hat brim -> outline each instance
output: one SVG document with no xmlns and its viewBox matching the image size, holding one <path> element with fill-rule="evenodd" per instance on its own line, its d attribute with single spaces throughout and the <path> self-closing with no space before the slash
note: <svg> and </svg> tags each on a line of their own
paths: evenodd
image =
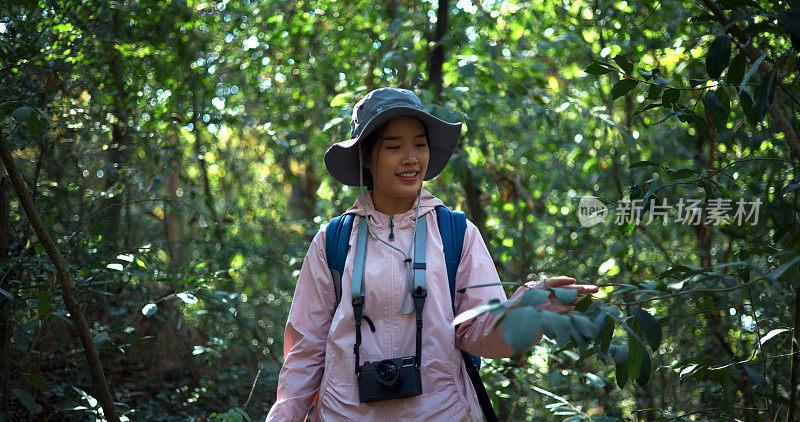
<svg viewBox="0 0 800 422">
<path fill-rule="evenodd" d="M 359 177 L 360 163 L 357 151 L 358 145 L 367 135 L 386 122 L 396 117 L 405 116 L 411 116 L 420 119 L 427 129 L 430 152 L 430 157 L 426 173 L 423 180 L 427 181 L 437 176 L 446 166 L 457 144 L 461 131 L 462 123 L 452 123 L 446 122 L 420 109 L 400 106 L 402 107 L 393 107 L 382 111 L 365 124 L 360 136 L 334 144 L 326 151 L 324 159 L 327 170 L 337 181 L 350 186 L 359 186 Z"/>
</svg>

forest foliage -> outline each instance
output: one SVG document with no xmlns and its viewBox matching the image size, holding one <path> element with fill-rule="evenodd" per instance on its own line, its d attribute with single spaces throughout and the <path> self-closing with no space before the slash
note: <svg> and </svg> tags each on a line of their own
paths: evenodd
<svg viewBox="0 0 800 422">
<path fill-rule="evenodd" d="M 282 336 L 296 278 L 310 240 L 322 224 L 354 203 L 356 192 L 330 179 L 321 160 L 328 145 L 348 138 L 350 109 L 358 97 L 381 85 L 415 89 L 427 107 L 444 120 L 465 122 L 460 145 L 443 174 L 425 186 L 452 207 L 466 212 L 485 238 L 509 294 L 528 279 L 565 274 L 602 287 L 595 301 L 583 300 L 574 314 L 562 315 L 536 309 L 547 294 L 531 290 L 517 308 L 494 302 L 472 312 L 504 312 L 503 334 L 519 353 L 511 359 L 483 360 L 482 376 L 501 420 L 798 420 L 797 397 L 800 366 L 800 80 L 800 0 L 624 0 L 440 1 L 13 0 L 0 3 L 0 147 L 5 169 L 0 176 L 0 420 L 261 420 L 273 402 L 282 356 Z M 551 293 L 567 302 L 575 292 L 556 289 Z M 541 328 L 548 338 L 528 350 Z"/>
</svg>

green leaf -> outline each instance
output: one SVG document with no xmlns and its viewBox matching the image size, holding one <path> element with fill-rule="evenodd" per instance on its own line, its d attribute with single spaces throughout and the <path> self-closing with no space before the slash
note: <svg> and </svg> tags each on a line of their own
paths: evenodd
<svg viewBox="0 0 800 422">
<path fill-rule="evenodd" d="M 520 304 L 523 306 L 526 306 L 534 308 L 538 308 L 550 295 L 548 291 L 540 289 L 530 289 L 525 292 L 520 300 Z"/>
<path fill-rule="evenodd" d="M 46 386 L 46 381 L 44 377 L 40 375 L 32 374 L 28 373 L 24 373 L 23 376 L 26 381 L 30 385 L 35 388 L 42 387 Z"/>
<path fill-rule="evenodd" d="M 764 53 L 756 60 L 748 71 L 743 78 L 740 84 L 738 91 L 740 94 L 743 92 L 747 82 L 757 71 L 761 63 L 763 62 L 767 55 L 767 53 Z"/>
<path fill-rule="evenodd" d="M 741 82 L 743 77 L 746 64 L 746 58 L 744 53 L 738 53 L 732 60 L 725 79 L 726 83 L 733 85 L 739 85 Z"/>
<path fill-rule="evenodd" d="M 27 124 L 28 126 L 28 130 L 32 135 L 36 135 L 41 134 L 42 130 L 42 119 L 39 114 L 34 113 L 30 117 Z"/>
<path fill-rule="evenodd" d="M 12 389 L 13 392 L 27 409 L 31 414 L 38 414 L 41 410 L 41 406 L 37 404 L 31 395 L 26 391 L 22 389 Z"/>
<path fill-rule="evenodd" d="M 0 103 L 0 118 L 4 118 L 6 117 L 9 110 L 16 109 L 19 104 L 22 102 L 18 101 L 8 101 Z"/>
<path fill-rule="evenodd" d="M 728 115 L 730 112 L 730 98 L 727 91 L 724 87 L 720 87 L 714 91 L 715 95 L 719 101 L 723 108 L 725 113 L 725 118 L 727 121 Z"/>
<path fill-rule="evenodd" d="M 785 196 L 794 191 L 800 189 L 800 183 L 790 183 L 782 189 L 781 194 L 781 196 Z M 9 298 L 10 300 L 10 295 Z"/>
<path fill-rule="evenodd" d="M 629 346 L 618 346 L 614 345 L 609 348 L 609 354 L 614 361 L 616 365 L 623 365 L 628 362 L 629 350 Z"/>
<path fill-rule="evenodd" d="M 349 103 L 351 100 L 354 93 L 347 91 L 336 95 L 331 99 L 330 106 L 332 108 L 337 108 Z"/>
<path fill-rule="evenodd" d="M 664 91 L 662 98 L 662 102 L 665 106 L 667 105 L 676 103 L 680 96 L 680 90 L 672 88 L 669 88 Z"/>
<path fill-rule="evenodd" d="M 634 66 L 626 56 L 622 55 L 616 55 L 613 59 L 618 66 L 627 74 L 632 73 Z"/>
<path fill-rule="evenodd" d="M 23 327 L 16 332 L 14 337 L 17 348 L 24 353 L 28 351 L 30 341 L 28 331 Z"/>
<path fill-rule="evenodd" d="M 641 326 L 648 343 L 653 351 L 657 350 L 660 344 L 662 337 L 662 328 L 659 322 L 648 312 L 638 307 L 631 307 L 632 313 Z"/>
<path fill-rule="evenodd" d="M 503 337 L 506 341 L 514 350 L 518 354 L 530 348 L 538 336 L 541 329 L 541 313 L 534 307 L 523 306 L 509 311 L 502 323 L 502 329 Z"/>
<path fill-rule="evenodd" d="M 588 339 L 594 339 L 597 335 L 597 327 L 588 317 L 581 315 L 575 314 L 570 316 L 572 320 L 573 325 L 580 334 L 584 337 Z"/>
<path fill-rule="evenodd" d="M 641 369 L 642 359 L 642 355 L 645 351 L 643 344 L 633 335 L 629 335 L 629 340 L 628 345 L 629 349 L 628 356 L 628 376 L 633 379 L 638 377 Z M 641 337 L 641 329 L 635 320 L 631 325 L 636 334 Z"/>
<path fill-rule="evenodd" d="M 706 109 L 710 114 L 714 120 L 723 123 L 719 125 L 721 130 L 724 126 L 724 122 L 727 118 L 727 114 L 724 107 L 718 98 L 714 91 L 708 90 L 703 98 L 703 102 Z"/>
<path fill-rule="evenodd" d="M 223 414 L 211 413 L 211 420 L 223 422 L 251 422 L 251 419 L 247 413 L 242 409 L 237 407 L 229 410 Z"/>
<path fill-rule="evenodd" d="M 698 176 L 698 172 L 696 170 L 688 168 L 677 169 L 673 169 L 669 168 L 670 169 L 666 169 L 667 174 L 674 180 L 678 180 L 685 179 L 691 177 Z"/>
<path fill-rule="evenodd" d="M 326 122 L 322 129 L 323 133 L 327 131 L 331 128 L 339 124 L 343 121 L 343 117 L 336 117 L 330 120 L 331 121 Z"/>
<path fill-rule="evenodd" d="M 141 311 L 144 316 L 149 317 L 153 315 L 158 311 L 158 306 L 154 303 L 148 303 L 143 307 Z"/>
<path fill-rule="evenodd" d="M 691 87 L 695 87 L 696 86 L 706 84 L 704 83 L 708 82 L 708 79 L 695 78 L 691 78 L 689 82 Z"/>
<path fill-rule="evenodd" d="M 736 392 L 736 390 L 730 377 L 727 373 L 723 373 L 723 382 L 721 383 L 723 387 L 723 409 L 724 411 L 722 415 L 727 416 L 726 418 L 733 418 L 735 415 L 734 403 Z"/>
<path fill-rule="evenodd" d="M 110 337 L 107 331 L 101 331 L 101 332 L 94 336 L 93 340 L 95 345 L 95 349 L 100 350 L 102 348 L 103 344 L 110 340 Z"/>
<path fill-rule="evenodd" d="M 604 353 L 608 353 L 610 347 L 614 332 L 615 326 L 614 322 L 610 318 L 605 315 L 601 315 L 604 319 L 604 324 L 600 338 L 600 350 Z"/>
<path fill-rule="evenodd" d="M 638 85 L 638 81 L 631 79 L 622 79 L 613 86 L 611 91 L 612 95 L 612 99 L 616 99 L 628 93 L 634 89 Z"/>
<path fill-rule="evenodd" d="M 585 72 L 589 74 L 596 75 L 603 75 L 611 72 L 613 70 L 596 62 L 588 66 L 584 71 Z"/>
<path fill-rule="evenodd" d="M 453 321 L 452 326 L 455 326 L 476 317 L 481 314 L 488 311 L 499 308 L 503 308 L 505 307 L 504 303 L 499 300 L 491 300 L 487 303 L 468 310 L 458 315 Z"/>
<path fill-rule="evenodd" d="M 758 124 L 759 120 L 757 120 L 754 114 L 753 109 L 753 101 L 747 91 L 739 91 L 740 102 L 742 110 L 746 117 L 749 124 L 754 127 Z"/>
<path fill-rule="evenodd" d="M 774 329 L 765 335 L 761 337 L 760 344 L 763 346 L 766 342 L 780 334 L 787 332 L 789 332 L 792 330 L 781 328 L 779 329 Z"/>
<path fill-rule="evenodd" d="M 39 319 L 45 319 L 49 314 L 51 305 L 50 302 L 50 298 L 47 292 L 38 292 L 38 298 L 37 311 Z"/>
<path fill-rule="evenodd" d="M 652 103 L 641 109 L 633 113 L 634 117 L 635 116 L 645 111 L 656 108 L 662 107 L 665 105 L 661 103 Z"/>
<path fill-rule="evenodd" d="M 769 274 L 768 279 L 773 282 L 777 280 L 781 275 L 791 267 L 799 262 L 800 262 L 800 256 L 797 256 L 789 261 L 784 263 L 775 269 L 774 271 Z"/>
<path fill-rule="evenodd" d="M 710 138 L 710 129 L 707 122 L 703 117 L 698 114 L 693 112 L 688 112 L 685 116 L 687 120 L 694 124 L 695 128 L 707 138 Z"/>
<path fill-rule="evenodd" d="M 675 117 L 679 115 L 678 113 L 673 112 L 659 118 L 653 125 L 656 125 L 665 121 L 673 117 Z"/>
<path fill-rule="evenodd" d="M 575 306 L 575 310 L 578 312 L 584 312 L 594 303 L 595 303 L 591 296 L 587 295 L 586 294 Z"/>
<path fill-rule="evenodd" d="M 577 299 L 577 289 L 569 288 L 551 288 L 556 298 L 560 302 L 565 305 L 573 305 Z"/>
<path fill-rule="evenodd" d="M 768 390 L 769 386 L 767 380 L 759 373 L 749 366 L 744 365 L 745 372 L 750 379 L 760 388 L 764 390 Z"/>
<path fill-rule="evenodd" d="M 648 92 L 647 99 L 651 99 L 655 100 L 655 99 L 659 98 L 661 91 L 663 88 L 663 86 L 658 84 L 651 84 L 648 89 Z"/>
<path fill-rule="evenodd" d="M 627 365 L 615 365 L 615 376 L 617 384 L 621 390 L 623 388 L 627 382 L 628 378 L 628 374 Z"/>
<path fill-rule="evenodd" d="M 686 378 L 691 377 L 697 374 L 702 374 L 706 372 L 707 366 L 698 364 L 690 364 L 682 368 L 679 374 L 679 382 Z"/>
<path fill-rule="evenodd" d="M 32 113 L 33 109 L 27 106 L 17 107 L 11 114 L 11 117 L 15 119 L 18 122 L 22 122 L 28 120 Z"/>
<path fill-rule="evenodd" d="M 629 165 L 629 169 L 637 168 L 642 167 L 651 166 L 655 167 L 662 168 L 661 164 L 651 161 L 647 160 L 643 160 L 643 161 L 634 162 Z"/>
<path fill-rule="evenodd" d="M 690 17 L 690 22 L 712 22 L 716 20 L 716 19 L 713 15 L 709 14 L 705 13 L 707 14 L 702 14 Z"/>
<path fill-rule="evenodd" d="M 652 372 L 652 365 L 649 353 L 645 350 L 642 351 L 641 365 L 638 377 L 636 377 L 636 381 L 639 385 L 644 386 L 648 383 Z"/>
<path fill-rule="evenodd" d="M 706 69 L 710 78 L 714 79 L 718 79 L 721 75 L 723 71 L 729 64 L 731 52 L 731 41 L 725 34 L 716 38 L 711 44 L 708 52 L 706 56 Z"/>
<path fill-rule="evenodd" d="M 754 95 L 754 102 L 753 106 L 754 114 L 757 120 L 761 121 L 766 114 L 769 106 L 772 102 L 776 86 L 775 71 L 771 70 L 762 80 L 760 84 L 756 88 Z"/>
<path fill-rule="evenodd" d="M 562 348 L 567 345 L 567 344 L 571 338 L 571 324 L 568 316 L 548 311 L 544 311 L 542 314 L 542 324 L 548 329 L 551 334 L 555 336 L 556 344 L 557 348 Z"/>
<path fill-rule="evenodd" d="M 665 86 L 670 84 L 670 82 L 662 77 L 658 75 L 657 75 L 653 77 L 653 82 L 658 84 L 661 85 Z"/>
</svg>

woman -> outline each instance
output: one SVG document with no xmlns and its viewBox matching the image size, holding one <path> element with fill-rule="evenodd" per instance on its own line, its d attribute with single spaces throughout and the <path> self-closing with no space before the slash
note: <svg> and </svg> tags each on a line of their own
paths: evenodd
<svg viewBox="0 0 800 422">
<path fill-rule="evenodd" d="M 444 169 L 457 143 L 462 125 L 444 122 L 423 110 L 418 96 L 407 90 L 383 87 L 369 93 L 353 107 L 351 139 L 333 145 L 325 154 L 325 166 L 335 179 L 347 185 L 370 187 L 347 212 L 356 215 L 350 238 L 350 247 L 341 281 L 342 301 L 337 304 L 331 272 L 326 261 L 326 230 L 320 230 L 314 238 L 302 266 L 285 331 L 285 361 L 279 376 L 277 399 L 266 420 L 294 421 L 303 420 L 316 398 L 311 420 L 410 421 L 480 421 L 483 417 L 459 349 L 478 356 L 497 358 L 512 356 L 513 350 L 503 339 L 497 316 L 487 312 L 452 328 L 453 316 L 494 299 L 507 300 L 501 285 L 468 289 L 451 300 L 442 243 L 435 208 L 443 203 L 421 187 L 424 180 L 430 180 Z M 464 237 L 463 251 L 456 275 L 456 288 L 500 282 L 490 255 L 475 225 L 468 221 Z M 597 291 L 597 286 L 574 284 L 574 278 L 558 277 L 527 283 L 510 298 L 515 301 L 528 288 L 571 287 L 586 295 Z M 540 308 L 561 312 L 569 312 L 574 304 L 562 304 L 551 296 Z M 402 367 L 405 383 L 400 386 L 386 382 L 396 373 L 396 366 L 385 373 L 387 361 Z M 363 254 L 359 255 L 358 233 L 363 231 Z M 414 264 L 424 250 L 424 264 Z"/>
</svg>

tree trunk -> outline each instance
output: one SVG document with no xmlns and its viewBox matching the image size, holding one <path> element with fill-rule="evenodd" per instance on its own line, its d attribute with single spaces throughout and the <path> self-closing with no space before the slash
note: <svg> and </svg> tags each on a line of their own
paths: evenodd
<svg viewBox="0 0 800 422">
<path fill-rule="evenodd" d="M 82 310 L 76 301 L 74 294 L 75 288 L 73 279 L 66 263 L 44 225 L 24 184 L 22 177 L 17 169 L 13 158 L 4 137 L 0 137 L 0 155 L 9 177 L 29 221 L 41 243 L 57 271 L 57 276 L 62 286 L 62 296 L 71 319 L 78 332 L 84 351 L 92 378 L 96 396 L 103 409 L 106 420 L 118 422 L 119 418 L 103 370 L 89 327 Z"/>
<path fill-rule="evenodd" d="M 178 244 L 179 240 L 178 225 L 179 227 L 179 214 L 177 210 L 178 207 L 173 206 L 172 201 L 166 200 L 163 203 L 163 223 L 167 242 L 166 247 L 171 267 L 171 271 L 181 266 L 181 262 Z M 165 196 L 170 199 L 176 198 L 176 192 L 179 187 L 180 164 L 177 158 L 173 157 L 170 163 L 167 191 Z M 175 135 L 172 136 L 175 143 Z"/>
<path fill-rule="evenodd" d="M 105 190 L 117 189 L 117 184 L 121 181 L 120 172 L 126 162 L 129 145 L 127 130 L 127 122 L 128 118 L 126 110 L 127 98 L 127 91 L 124 78 L 124 65 L 121 55 L 114 45 L 118 40 L 120 28 L 123 24 L 116 8 L 111 8 L 111 25 L 109 29 L 112 41 L 107 44 L 106 58 L 109 71 L 111 75 L 111 86 L 117 96 L 111 111 L 116 120 L 111 124 L 111 138 L 108 150 L 108 162 L 105 168 Z M 106 208 L 103 230 L 105 241 L 113 245 L 121 245 L 119 238 L 122 205 L 119 197 L 111 196 L 102 202 L 101 209 Z"/>
<path fill-rule="evenodd" d="M 797 421 L 797 412 L 798 374 L 800 371 L 800 288 L 795 288 L 794 326 L 793 330 L 791 366 L 789 398 L 789 406 L 787 418 L 788 422 Z"/>
<path fill-rule="evenodd" d="M 11 362 L 11 346 L 10 342 L 13 328 L 12 324 L 13 318 L 13 304 L 10 299 L 4 296 L 0 296 L 0 393 L 2 396 L 0 399 L 0 412 L 5 412 L 8 408 L 11 392 L 10 374 Z M 4 173 L 0 177 L 0 262 L 9 264 L 9 250 L 8 205 L 7 196 L 8 178 Z M 11 269 L 8 266 L 5 271 L 0 271 L 0 288 L 4 288 L 2 281 L 9 278 L 7 274 Z"/>
<path fill-rule="evenodd" d="M 442 42 L 448 28 L 448 22 L 449 0 L 439 0 L 437 12 L 437 20 L 433 38 L 433 48 L 429 54 L 429 73 L 428 88 L 433 92 L 436 99 L 440 99 L 443 86 L 443 78 L 442 69 L 445 55 L 445 51 Z"/>
</svg>

